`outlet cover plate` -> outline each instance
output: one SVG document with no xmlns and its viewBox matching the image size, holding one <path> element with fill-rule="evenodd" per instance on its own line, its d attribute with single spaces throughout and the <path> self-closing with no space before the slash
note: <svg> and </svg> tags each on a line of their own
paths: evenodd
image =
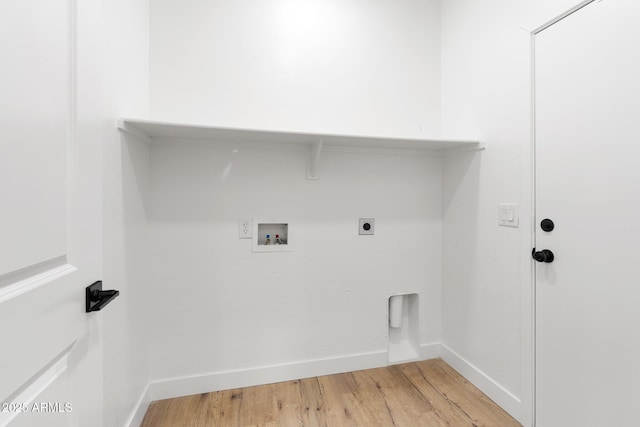
<svg viewBox="0 0 640 427">
<path fill-rule="evenodd" d="M 359 221 L 359 235 L 374 235 L 375 222 L 375 218 L 360 218 Z"/>
<path fill-rule="evenodd" d="M 253 227 L 252 220 L 248 220 L 244 219 L 246 220 L 240 220 L 238 223 L 238 233 L 240 239 L 252 239 L 253 235 Z"/>
</svg>

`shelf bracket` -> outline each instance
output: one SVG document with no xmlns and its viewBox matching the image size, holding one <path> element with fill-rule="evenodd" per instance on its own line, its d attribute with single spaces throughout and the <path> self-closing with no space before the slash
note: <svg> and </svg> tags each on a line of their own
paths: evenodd
<svg viewBox="0 0 640 427">
<path fill-rule="evenodd" d="M 310 159 L 308 168 L 307 173 L 307 179 L 312 180 L 316 180 L 320 179 L 319 172 L 319 162 L 323 144 L 323 140 L 318 140 L 311 145 L 310 154 Z"/>
<path fill-rule="evenodd" d="M 119 119 L 117 123 L 117 127 L 120 132 L 130 135 L 148 144 L 151 142 L 151 137 L 140 130 L 136 127 L 128 123 L 123 119 Z"/>
</svg>

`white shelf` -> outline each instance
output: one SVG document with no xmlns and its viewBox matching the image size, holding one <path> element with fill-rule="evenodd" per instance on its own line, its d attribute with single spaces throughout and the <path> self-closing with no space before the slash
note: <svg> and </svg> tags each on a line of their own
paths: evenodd
<svg viewBox="0 0 640 427">
<path fill-rule="evenodd" d="M 308 179 L 318 179 L 318 166 L 322 149 L 330 147 L 345 147 L 391 149 L 429 151 L 444 154 L 456 152 L 481 150 L 485 148 L 479 140 L 467 139 L 433 138 L 405 138 L 370 136 L 321 134 L 302 132 L 271 130 L 244 129 L 196 124 L 175 123 L 155 120 L 126 118 L 121 118 L 118 122 L 118 128 L 122 131 L 135 136 L 149 143 L 153 143 L 160 139 L 192 139 L 231 142 L 240 142 L 272 144 L 292 144 L 308 146 L 310 151 L 310 161 L 308 173 Z"/>
</svg>

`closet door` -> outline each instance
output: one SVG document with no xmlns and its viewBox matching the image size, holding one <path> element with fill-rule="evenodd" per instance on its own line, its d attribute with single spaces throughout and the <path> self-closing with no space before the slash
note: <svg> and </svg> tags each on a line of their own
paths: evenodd
<svg viewBox="0 0 640 427">
<path fill-rule="evenodd" d="M 99 130 L 100 111 L 98 39 L 93 35 L 98 26 L 99 2 L 67 0 L 17 0 L 3 2 L 0 20 L 0 191 L 0 321 L 1 328 L 0 373 L 0 426 L 102 426 L 102 366 L 99 317 L 85 313 L 85 287 L 101 278 L 101 168 Z"/>
<path fill-rule="evenodd" d="M 640 3 L 636 0 L 607 0 L 592 3 L 535 35 L 535 89 L 536 275 L 536 420 L 539 427 L 602 426 L 630 427 L 639 425 L 640 415 L 640 259 L 640 78 Z"/>
</svg>

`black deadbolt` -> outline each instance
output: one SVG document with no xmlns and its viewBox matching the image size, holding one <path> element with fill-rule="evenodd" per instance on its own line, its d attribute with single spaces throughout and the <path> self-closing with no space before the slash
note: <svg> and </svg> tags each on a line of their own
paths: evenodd
<svg viewBox="0 0 640 427">
<path fill-rule="evenodd" d="M 371 228 L 371 224 L 367 222 L 363 224 L 363 228 L 365 231 L 369 231 Z"/>
<path fill-rule="evenodd" d="M 541 222 L 541 227 L 543 231 L 548 232 L 552 231 L 553 230 L 555 226 L 553 221 L 552 220 L 547 218 L 548 219 L 543 219 Z"/>
</svg>

